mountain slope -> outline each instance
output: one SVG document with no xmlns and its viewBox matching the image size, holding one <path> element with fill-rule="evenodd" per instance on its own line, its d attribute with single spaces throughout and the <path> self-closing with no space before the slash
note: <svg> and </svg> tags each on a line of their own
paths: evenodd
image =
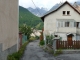
<svg viewBox="0 0 80 60">
<path fill-rule="evenodd" d="M 38 17 L 29 12 L 28 10 L 20 6 L 19 7 L 19 25 L 21 25 L 25 23 L 29 26 L 34 27 L 36 27 L 40 22 L 41 24 L 41 26 L 37 28 L 42 28 L 43 24 L 42 20 Z"/>
</svg>

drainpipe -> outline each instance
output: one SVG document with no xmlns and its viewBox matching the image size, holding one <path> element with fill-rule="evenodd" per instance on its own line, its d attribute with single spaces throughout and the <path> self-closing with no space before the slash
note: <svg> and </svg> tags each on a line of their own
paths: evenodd
<svg viewBox="0 0 80 60">
<path fill-rule="evenodd" d="M 58 32 L 58 21 L 56 21 L 57 23 L 56 28 L 56 32 Z"/>
<path fill-rule="evenodd" d="M 44 32 L 43 30 L 43 35 L 45 43 L 45 49 L 46 47 L 46 37 Z"/>
</svg>

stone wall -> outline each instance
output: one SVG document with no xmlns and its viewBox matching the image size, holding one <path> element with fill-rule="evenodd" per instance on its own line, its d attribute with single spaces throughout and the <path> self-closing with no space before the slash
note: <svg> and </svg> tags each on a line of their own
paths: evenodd
<svg viewBox="0 0 80 60">
<path fill-rule="evenodd" d="M 0 60 L 7 60 L 7 56 L 10 54 L 12 54 L 12 53 L 17 51 L 17 44 L 13 46 L 12 47 L 7 49 L 3 51 L 2 50 L 2 44 L 0 44 Z"/>
</svg>

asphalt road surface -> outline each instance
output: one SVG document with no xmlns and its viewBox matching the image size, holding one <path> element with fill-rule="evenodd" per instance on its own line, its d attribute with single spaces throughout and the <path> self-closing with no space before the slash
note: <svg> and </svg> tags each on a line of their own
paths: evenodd
<svg viewBox="0 0 80 60">
<path fill-rule="evenodd" d="M 31 42 L 27 45 L 24 53 L 21 59 L 19 60 L 80 60 L 80 54 L 62 54 L 56 57 L 55 57 L 52 55 L 46 52 L 41 48 L 39 46 L 39 40 L 38 40 Z"/>
</svg>

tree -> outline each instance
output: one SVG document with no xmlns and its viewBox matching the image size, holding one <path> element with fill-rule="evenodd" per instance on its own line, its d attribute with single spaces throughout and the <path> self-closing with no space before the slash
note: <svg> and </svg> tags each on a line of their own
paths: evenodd
<svg viewBox="0 0 80 60">
<path fill-rule="evenodd" d="M 27 36 L 27 39 L 31 38 L 30 37 L 30 35 L 33 31 L 30 26 L 25 25 L 27 24 L 22 24 L 24 25 L 20 26 L 19 31 L 20 29 L 20 33 L 21 32 Z"/>
</svg>

